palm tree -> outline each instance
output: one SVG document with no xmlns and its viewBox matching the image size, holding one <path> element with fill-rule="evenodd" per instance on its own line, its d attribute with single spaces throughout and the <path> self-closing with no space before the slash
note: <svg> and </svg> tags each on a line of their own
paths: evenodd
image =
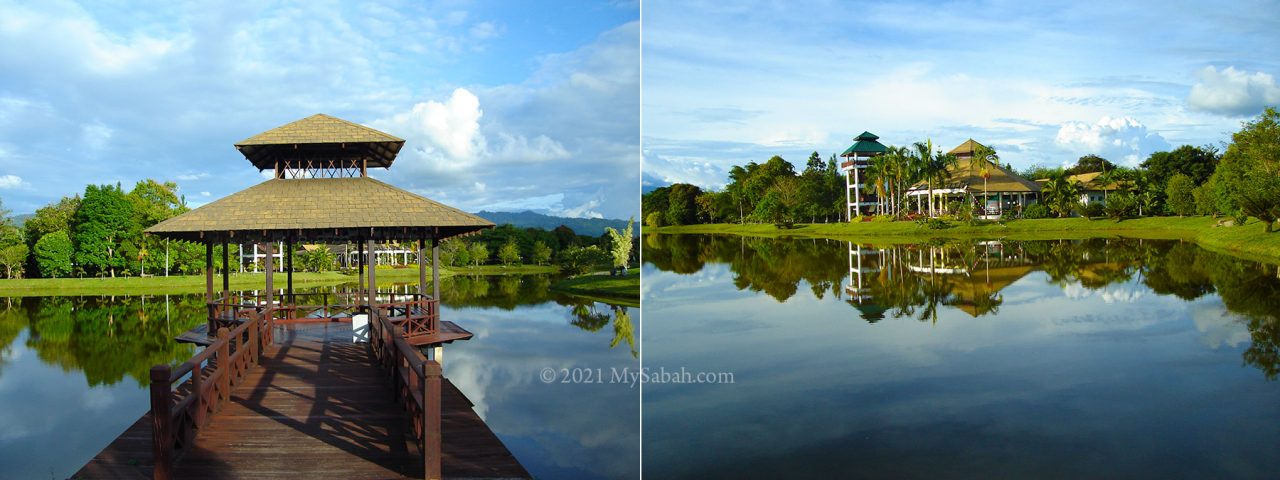
<svg viewBox="0 0 1280 480">
<path fill-rule="evenodd" d="M 1042 188 L 1041 194 L 1051 209 L 1061 217 L 1065 217 L 1071 213 L 1072 207 L 1079 203 L 1081 184 L 1076 180 L 1068 178 L 1065 173 L 1060 171 L 1051 175 L 1049 179 Z"/>
<path fill-rule="evenodd" d="M 892 181 L 890 185 L 891 210 L 895 216 L 901 214 L 901 198 L 905 186 L 915 181 L 910 152 L 906 147 L 890 146 L 882 156 L 886 157 Z"/>
<path fill-rule="evenodd" d="M 913 144 L 914 152 L 921 175 L 926 182 L 928 193 L 928 200 L 929 204 L 928 211 L 930 217 L 936 216 L 934 210 L 933 191 L 934 167 L 935 163 L 933 153 L 933 146 L 930 138 L 924 142 L 917 142 Z"/>
<path fill-rule="evenodd" d="M 934 205 L 933 187 L 934 183 L 945 184 L 949 177 L 949 169 L 957 166 L 958 160 L 953 154 L 943 154 L 940 149 L 935 151 L 930 138 L 924 142 L 917 142 L 913 144 L 916 158 L 919 163 L 921 173 L 927 184 L 929 200 L 930 217 L 937 217 Z"/>
<path fill-rule="evenodd" d="M 999 161 L 998 153 L 993 149 L 984 145 L 979 144 L 973 149 L 971 164 L 971 168 L 977 168 L 984 181 L 983 194 L 983 210 L 985 215 L 986 204 L 988 196 L 988 181 L 994 168 L 993 164 Z"/>
<path fill-rule="evenodd" d="M 877 195 L 877 216 L 884 213 L 885 200 L 887 195 L 887 184 L 891 175 L 889 160 L 885 154 L 872 157 L 868 162 L 868 166 L 863 170 L 864 177 L 863 179 L 864 185 L 863 189 Z"/>
</svg>

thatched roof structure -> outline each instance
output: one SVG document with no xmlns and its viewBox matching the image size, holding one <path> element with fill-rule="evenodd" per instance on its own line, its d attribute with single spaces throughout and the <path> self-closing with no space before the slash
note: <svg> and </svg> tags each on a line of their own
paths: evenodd
<svg viewBox="0 0 1280 480">
<path fill-rule="evenodd" d="M 274 178 L 159 223 L 147 229 L 145 233 L 168 238 L 206 242 L 231 240 L 237 243 L 291 239 L 310 242 L 323 241 L 342 242 L 359 239 L 385 240 L 396 239 L 440 239 L 471 233 L 495 226 L 488 220 L 400 189 L 367 176 L 364 168 L 352 169 L 349 177 L 325 178 L 307 178 L 326 167 L 315 159 L 342 158 L 367 162 L 369 166 L 390 166 L 404 141 L 385 133 L 326 115 L 315 115 L 246 139 L 236 147 L 261 170 L 265 162 L 274 162 L 288 157 L 291 167 L 304 173 L 300 178 Z M 268 168 L 281 168 L 273 163 Z"/>
<path fill-rule="evenodd" d="M 358 162 L 367 167 L 380 168 L 389 168 L 406 141 L 377 130 L 324 114 L 317 114 L 258 134 L 236 143 L 235 147 L 255 166 L 262 170 L 277 168 L 279 162 L 302 159 L 325 160 L 338 160 L 345 163 Z"/>
<path fill-rule="evenodd" d="M 984 190 L 984 183 L 982 161 L 975 161 L 967 157 L 960 157 L 957 162 L 957 166 L 948 170 L 948 179 L 943 185 L 933 184 L 934 191 L 942 190 L 954 193 L 964 192 L 974 194 L 982 194 Z M 988 167 L 987 171 L 986 190 L 989 194 L 1004 193 L 1033 193 L 1041 191 L 1041 185 L 1025 178 L 997 163 L 987 162 Z M 927 183 L 922 181 L 912 186 L 909 192 L 921 192 L 927 190 Z"/>
</svg>

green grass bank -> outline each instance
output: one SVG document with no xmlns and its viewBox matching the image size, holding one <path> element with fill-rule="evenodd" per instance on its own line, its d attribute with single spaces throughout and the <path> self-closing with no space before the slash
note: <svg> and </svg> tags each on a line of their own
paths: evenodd
<svg viewBox="0 0 1280 480">
<path fill-rule="evenodd" d="M 551 288 L 571 295 L 582 297 L 603 302 L 635 307 L 639 307 L 640 285 L 639 268 L 630 268 L 625 276 L 611 276 L 603 272 L 562 280 L 553 284 Z"/>
<path fill-rule="evenodd" d="M 146 295 L 203 293 L 205 289 L 205 277 L 201 275 L 99 278 L 19 279 L 0 279 L 0 296 L 9 297 L 42 296 Z M 515 275 L 556 273 L 557 268 L 553 266 L 521 265 L 508 267 L 493 265 L 470 267 L 455 267 L 440 270 L 442 278 L 457 275 Z M 354 274 L 345 274 L 338 272 L 294 272 L 294 288 L 329 285 L 356 282 L 360 279 Z M 415 266 L 405 268 L 379 267 L 376 275 L 379 282 L 408 283 L 417 283 L 418 271 Z M 233 273 L 229 280 L 229 287 L 236 290 L 258 289 L 265 287 L 265 273 Z M 275 273 L 274 281 L 276 288 L 283 288 L 286 282 L 284 273 Z M 215 288 L 221 289 L 221 276 L 215 276 Z M 431 273 L 429 268 L 427 274 L 429 282 Z"/>
<path fill-rule="evenodd" d="M 1034 240 L 1077 239 L 1108 237 L 1124 238 L 1169 239 L 1192 241 L 1207 249 L 1247 259 L 1275 264 L 1280 262 L 1280 232 L 1266 233 L 1262 222 L 1252 218 L 1240 226 L 1217 226 L 1224 218 L 1198 217 L 1150 217 L 1122 220 L 1076 218 L 1017 220 L 1002 223 L 990 222 L 972 226 L 951 222 L 946 229 L 930 229 L 908 221 L 816 224 L 799 224 L 790 229 L 781 229 L 771 224 L 711 224 L 644 228 L 643 233 L 729 234 L 769 237 L 828 238 L 861 243 L 909 243 L 938 239 L 989 239 Z"/>
</svg>

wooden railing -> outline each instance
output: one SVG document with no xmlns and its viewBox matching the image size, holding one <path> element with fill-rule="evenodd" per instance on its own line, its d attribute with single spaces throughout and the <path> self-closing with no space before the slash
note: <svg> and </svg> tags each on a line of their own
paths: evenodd
<svg viewBox="0 0 1280 480">
<path fill-rule="evenodd" d="M 405 300 L 397 302 L 393 296 L 391 302 L 379 304 L 380 308 L 384 309 L 391 323 L 400 327 L 406 337 L 411 337 L 436 333 L 439 325 L 439 302 L 429 296 L 415 294 L 405 295 Z"/>
<path fill-rule="evenodd" d="M 426 358 L 406 341 L 404 332 L 399 325 L 393 323 L 382 305 L 371 313 L 371 347 L 377 359 L 390 376 L 395 397 L 409 413 L 419 449 L 423 457 L 424 479 L 437 479 L 441 477 L 441 397 L 442 375 L 440 363 Z"/>
<path fill-rule="evenodd" d="M 222 327 L 217 330 L 217 339 L 202 351 L 175 368 L 167 364 L 153 366 L 150 371 L 151 409 L 153 428 L 153 479 L 171 479 L 174 460 L 191 446 L 197 432 L 207 424 L 211 416 L 219 411 L 230 401 L 233 389 L 242 382 L 249 369 L 259 363 L 263 349 L 271 344 L 274 309 L 268 307 L 259 312 L 256 308 L 246 313 L 246 321 L 233 329 Z"/>
</svg>

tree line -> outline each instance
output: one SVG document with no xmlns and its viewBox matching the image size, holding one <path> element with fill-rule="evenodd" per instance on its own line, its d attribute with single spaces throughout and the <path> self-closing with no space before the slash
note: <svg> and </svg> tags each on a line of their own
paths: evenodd
<svg viewBox="0 0 1280 480">
<path fill-rule="evenodd" d="M 1084 155 L 1071 168 L 1034 166 L 1017 173 L 1030 180 L 1042 180 L 1038 203 L 1006 214 L 1011 217 L 1033 218 L 1073 216 L 1122 218 L 1158 215 L 1227 215 L 1240 224 L 1248 217 L 1259 218 L 1271 232 L 1280 213 L 1280 117 L 1275 108 L 1267 108 L 1261 115 L 1245 122 L 1224 147 L 1184 145 L 1172 150 L 1153 153 L 1136 168 L 1121 167 L 1097 155 Z M 846 221 L 843 173 L 836 167 L 835 154 L 824 164 L 818 152 L 811 153 L 804 172 L 797 173 L 793 165 L 777 155 L 760 165 L 754 162 L 731 168 L 726 186 L 719 190 L 704 190 L 695 185 L 680 183 L 656 189 L 644 195 L 642 202 L 643 220 L 649 226 L 682 225 L 704 223 L 773 223 L 785 228 L 796 222 Z M 889 146 L 885 153 L 871 158 L 860 174 L 865 194 L 876 194 L 875 214 L 890 220 L 908 218 L 916 208 L 947 219 L 972 220 L 982 207 L 976 195 L 954 200 L 935 193 L 958 165 L 958 159 L 925 140 L 906 147 Z M 969 166 L 986 182 L 1000 163 L 999 154 L 992 148 L 978 145 Z M 927 192 L 913 208 L 906 192 L 918 184 Z M 1082 195 L 1088 190 L 1102 190 L 1103 202 L 1083 202 Z M 1098 174 L 1088 185 L 1073 176 L 1087 173 Z M 1003 167 L 1013 172 L 1012 164 Z"/>
<path fill-rule="evenodd" d="M 40 277 L 45 278 L 137 276 L 165 273 L 192 274 L 203 272 L 205 248 L 199 243 L 171 240 L 142 234 L 150 226 L 190 210 L 176 183 L 145 179 L 127 191 L 120 185 L 88 185 L 82 194 L 66 196 L 39 209 L 19 227 L 9 211 L 0 202 L 0 273 L 6 278 Z M 623 267 L 634 262 L 632 228 L 620 233 L 611 228 L 599 236 L 580 235 L 563 225 L 551 230 L 536 228 L 519 228 L 506 224 L 466 238 L 449 239 L 442 244 L 441 261 L 447 266 L 496 264 L 509 265 L 524 263 L 547 265 L 555 262 L 573 273 L 582 273 L 603 266 Z M 295 271 L 325 271 L 337 268 L 336 254 L 325 244 L 295 252 Z M 215 247 L 214 268 L 222 269 L 222 246 Z"/>
</svg>

